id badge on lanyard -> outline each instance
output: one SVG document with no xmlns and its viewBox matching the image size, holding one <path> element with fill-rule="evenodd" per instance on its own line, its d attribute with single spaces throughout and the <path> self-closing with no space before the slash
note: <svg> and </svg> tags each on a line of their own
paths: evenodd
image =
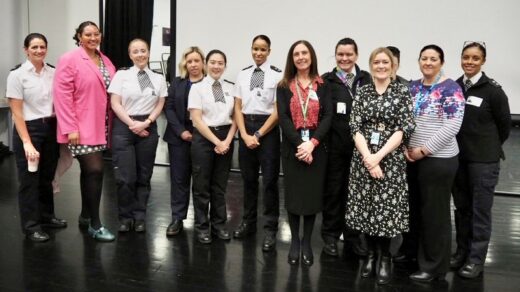
<svg viewBox="0 0 520 292">
<path fill-rule="evenodd" d="M 300 103 L 304 122 L 304 129 L 300 129 L 301 139 L 305 142 L 306 142 L 310 140 L 310 132 L 308 128 L 307 130 L 307 120 L 308 106 L 311 95 L 316 98 L 317 98 L 316 94 L 313 90 L 312 85 L 312 81 L 309 87 L 309 93 L 304 103 L 303 99 L 302 94 L 301 94 L 299 86 L 295 80 L 295 85 Z"/>
</svg>

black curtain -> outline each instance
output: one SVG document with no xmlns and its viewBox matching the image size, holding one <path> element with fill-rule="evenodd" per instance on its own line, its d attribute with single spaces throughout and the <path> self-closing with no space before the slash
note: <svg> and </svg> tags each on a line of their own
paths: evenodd
<svg viewBox="0 0 520 292">
<path fill-rule="evenodd" d="M 131 40 L 135 38 L 142 38 L 150 44 L 153 24 L 153 14 L 154 0 L 105 0 L 104 22 L 100 24 L 103 29 L 103 41 L 100 49 L 106 54 L 117 68 L 133 66 L 128 54 L 128 45 Z"/>
</svg>

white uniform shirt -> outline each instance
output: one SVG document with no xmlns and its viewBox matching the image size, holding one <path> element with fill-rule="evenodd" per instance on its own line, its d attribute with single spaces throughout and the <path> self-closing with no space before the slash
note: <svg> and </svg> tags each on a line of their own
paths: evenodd
<svg viewBox="0 0 520 292">
<path fill-rule="evenodd" d="M 212 86 L 215 81 L 213 78 L 208 75 L 200 82 L 192 84 L 188 98 L 188 109 L 198 109 L 202 110 L 202 119 L 207 126 L 214 127 L 222 126 L 231 124 L 234 105 L 234 99 L 232 95 L 233 85 L 230 83 L 222 79 L 218 80 L 221 84 L 226 103 L 216 102 L 213 93 Z"/>
<path fill-rule="evenodd" d="M 53 104 L 52 85 L 55 69 L 45 63 L 40 73 L 36 73 L 34 65 L 28 60 L 18 68 L 10 72 L 7 79 L 6 97 L 10 98 L 23 100 L 23 110 L 24 120 L 28 121 L 45 117 L 49 117 L 54 115 Z"/>
<path fill-rule="evenodd" d="M 271 67 L 271 66 L 266 62 L 259 67 L 264 73 L 264 84 L 263 89 L 259 88 L 250 89 L 251 78 L 253 73 L 257 66 L 255 65 L 246 68 L 239 72 L 236 81 L 236 83 L 233 94 L 236 98 L 240 98 L 242 101 L 242 113 L 245 114 L 270 115 L 273 111 L 276 100 L 276 88 L 278 83 L 282 77 L 282 72 L 279 72 Z"/>
<path fill-rule="evenodd" d="M 149 77 L 154 88 L 147 87 L 143 92 L 141 89 L 138 79 L 138 73 L 140 70 L 138 67 L 134 66 L 126 70 L 121 70 L 117 71 L 113 78 L 107 91 L 122 97 L 122 105 L 128 115 L 132 116 L 137 115 L 147 115 L 151 113 L 157 104 L 159 97 L 163 97 L 167 96 L 167 85 L 165 79 L 162 75 L 156 73 L 147 68 L 143 69 Z"/>
</svg>

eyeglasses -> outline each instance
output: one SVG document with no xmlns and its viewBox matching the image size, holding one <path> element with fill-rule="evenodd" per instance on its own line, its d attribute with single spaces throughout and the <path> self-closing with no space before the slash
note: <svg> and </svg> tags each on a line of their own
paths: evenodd
<svg viewBox="0 0 520 292">
<path fill-rule="evenodd" d="M 486 49 L 486 43 L 483 41 L 465 41 L 463 45 L 463 49 L 471 45 L 477 44 L 481 46 L 485 49 Z"/>
</svg>

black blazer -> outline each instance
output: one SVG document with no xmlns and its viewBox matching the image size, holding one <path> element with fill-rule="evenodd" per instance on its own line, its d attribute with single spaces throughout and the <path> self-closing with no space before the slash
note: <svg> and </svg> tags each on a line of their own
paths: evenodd
<svg viewBox="0 0 520 292">
<path fill-rule="evenodd" d="M 185 131 L 193 132 L 193 127 L 188 115 L 187 114 L 187 101 L 189 93 L 189 80 L 178 77 L 176 77 L 171 84 L 168 90 L 168 95 L 166 98 L 164 110 L 167 121 L 167 126 L 164 135 L 163 140 L 174 145 L 178 145 L 185 141 L 179 136 Z"/>
<path fill-rule="evenodd" d="M 360 69 L 357 65 L 355 65 L 356 75 L 353 83 L 353 87 L 351 91 L 349 91 L 342 81 L 336 76 L 337 69 L 335 68 L 330 72 L 324 74 L 322 78 L 328 82 L 328 87 L 330 91 L 330 96 L 332 104 L 333 116 L 329 137 L 329 150 L 337 152 L 343 152 L 347 151 L 351 153 L 354 147 L 354 142 L 349 128 L 350 115 L 354 98 L 351 94 L 356 94 L 357 89 L 364 85 L 373 82 L 369 73 Z M 342 102 L 346 104 L 346 114 L 337 113 L 337 106 L 338 102 Z"/>
<path fill-rule="evenodd" d="M 498 83 L 483 73 L 482 77 L 474 85 L 464 92 L 464 96 L 466 101 L 470 95 L 482 98 L 482 102 L 479 107 L 466 104 L 463 120 L 457 139 L 460 150 L 459 158 L 466 161 L 475 162 L 495 162 L 504 157 L 502 145 L 509 135 L 511 126 L 511 116 L 507 96 Z M 457 81 L 461 88 L 465 88 L 463 82 L 463 75 Z"/>
<path fill-rule="evenodd" d="M 285 157 L 289 155 L 294 155 L 296 149 L 303 141 L 300 134 L 296 129 L 293 123 L 290 108 L 290 100 L 293 95 L 288 87 L 283 87 L 277 86 L 277 107 L 279 118 L 279 123 L 282 133 L 281 155 Z M 326 147 L 327 140 L 327 135 L 331 125 L 333 114 L 330 92 L 328 88 L 328 84 L 325 80 L 324 83 L 317 88 L 316 92 L 318 96 L 320 104 L 318 123 L 318 126 L 310 138 L 314 138 Z"/>
</svg>

